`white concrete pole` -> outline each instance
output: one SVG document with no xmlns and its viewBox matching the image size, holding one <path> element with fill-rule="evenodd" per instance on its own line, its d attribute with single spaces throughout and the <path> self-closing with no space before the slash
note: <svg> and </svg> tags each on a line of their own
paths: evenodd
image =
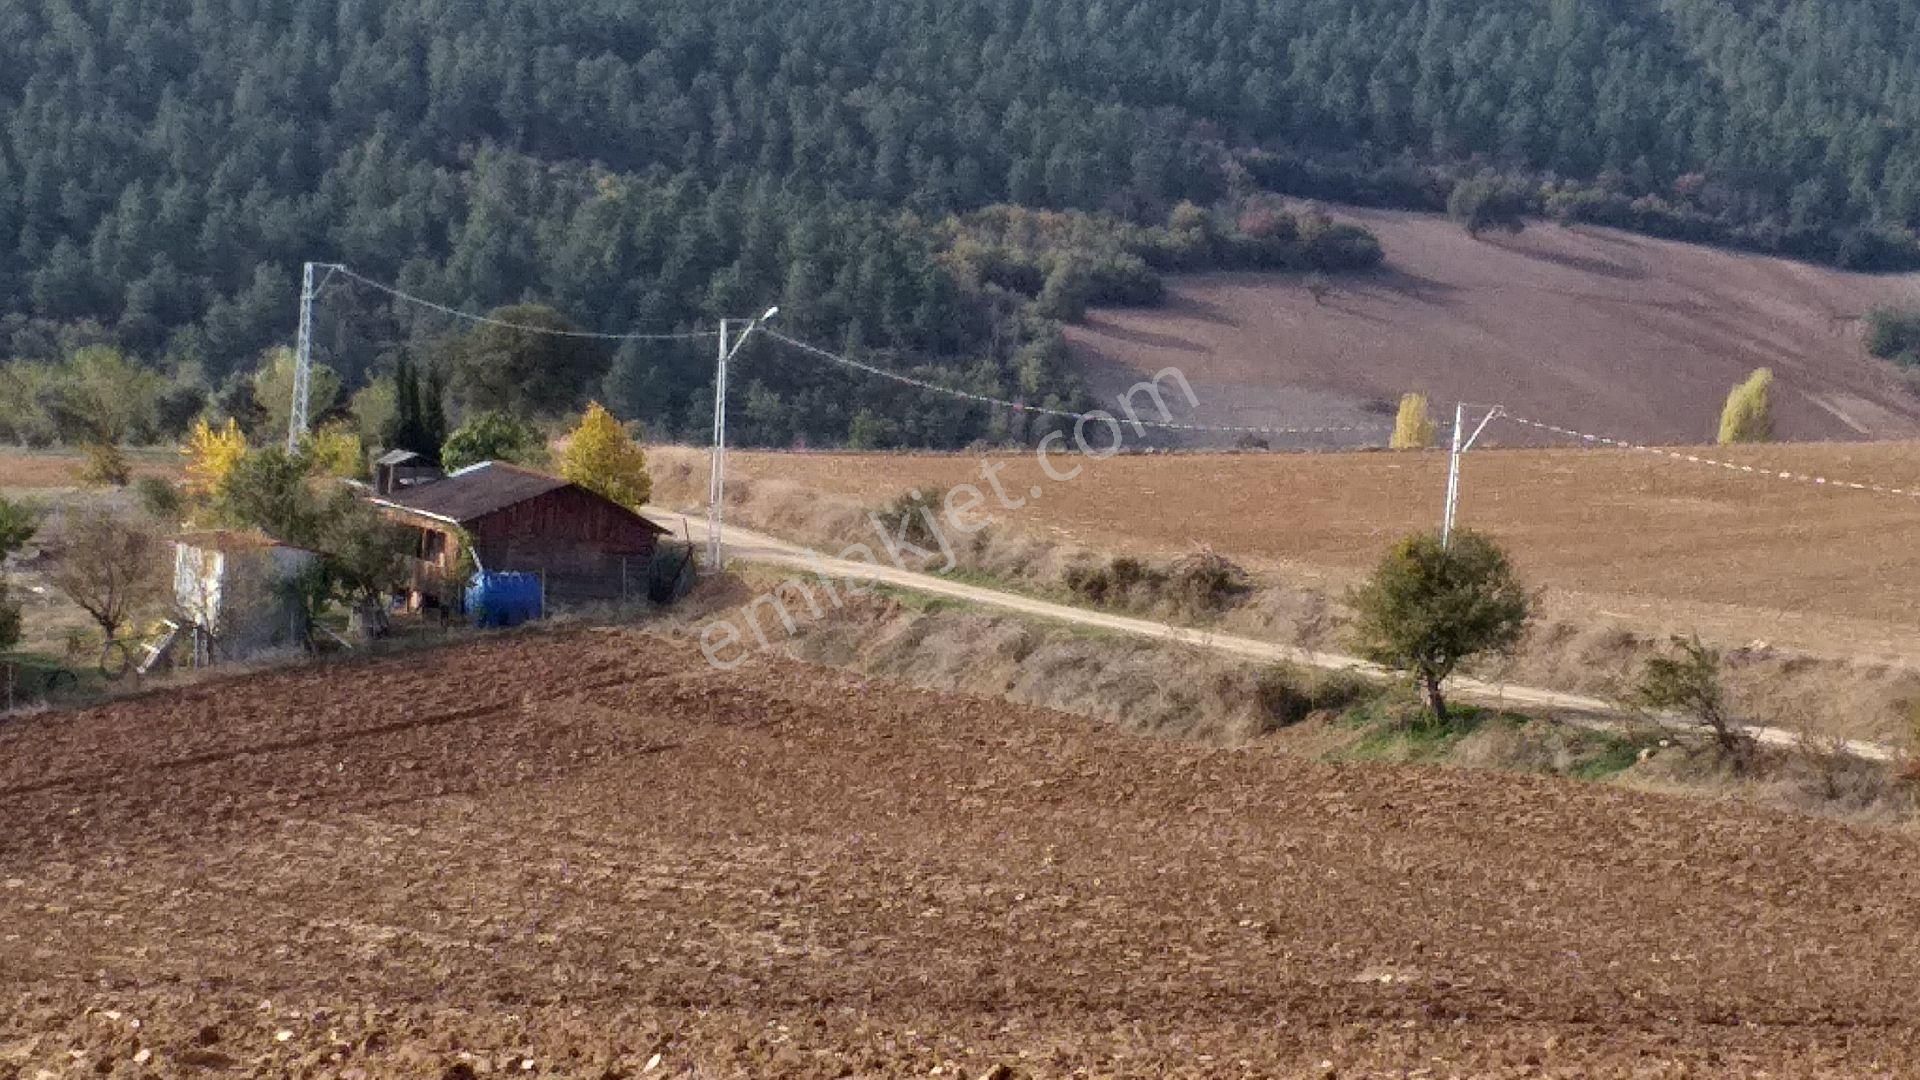
<svg viewBox="0 0 1920 1080">
<path fill-rule="evenodd" d="M 720 324 L 715 384 L 713 439 L 710 463 L 708 546 L 708 561 L 710 572 L 719 572 L 723 567 L 722 540 L 726 439 L 726 411 L 730 331 L 732 320 L 722 319 Z"/>
</svg>

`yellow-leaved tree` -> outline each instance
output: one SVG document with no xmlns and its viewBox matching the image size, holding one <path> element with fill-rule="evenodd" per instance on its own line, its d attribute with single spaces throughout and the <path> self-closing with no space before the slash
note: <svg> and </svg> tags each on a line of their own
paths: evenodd
<svg viewBox="0 0 1920 1080">
<path fill-rule="evenodd" d="M 1397 450 L 1430 448 L 1434 443 L 1436 428 L 1431 416 L 1428 400 L 1424 394 L 1408 393 L 1403 396 L 1400 403 L 1390 447 Z"/>
<path fill-rule="evenodd" d="M 229 476 L 247 452 L 247 441 L 235 421 L 229 418 L 224 428 L 215 430 L 204 418 L 196 421 L 187 443 L 182 452 L 187 458 L 185 486 L 189 495 L 197 500 L 210 501 L 222 496 Z"/>
<path fill-rule="evenodd" d="M 1770 441 L 1772 434 L 1772 417 L 1770 395 L 1773 375 L 1769 368 L 1761 368 L 1754 371 L 1749 378 L 1731 391 L 1722 413 L 1718 442 L 1723 445 L 1739 443 L 1757 443 Z"/>
<path fill-rule="evenodd" d="M 637 511 L 651 497 L 651 482 L 643 450 L 617 419 L 599 402 L 591 402 L 577 427 L 572 432 L 562 460 L 561 474 L 566 479 Z"/>
</svg>

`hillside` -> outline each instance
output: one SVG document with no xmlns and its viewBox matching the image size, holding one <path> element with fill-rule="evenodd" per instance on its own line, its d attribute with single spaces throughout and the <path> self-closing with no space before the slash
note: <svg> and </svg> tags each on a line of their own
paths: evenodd
<svg viewBox="0 0 1920 1080">
<path fill-rule="evenodd" d="M 742 1076 L 1153 1077 L 1399 1075 L 1441 1060 L 1446 1074 L 1907 1075 L 1920 1063 L 1920 920 L 1911 881 L 1920 843 L 1901 833 L 1574 781 L 1459 770 L 1313 762 L 1264 740 L 1232 750 L 1128 735 L 1094 720 L 782 661 L 716 671 L 690 642 L 618 630 L 515 635 L 367 663 L 263 673 L 0 726 L 0 1068 L 9 1075 Z"/>
<path fill-rule="evenodd" d="M 1198 422 L 1221 424 L 1383 424 L 1401 393 L 1420 390 L 1443 409 L 1460 400 L 1503 404 L 1515 413 L 1586 431 L 1665 443 L 1697 443 L 1711 438 L 1728 389 L 1758 366 L 1775 370 L 1777 435 L 1791 440 L 1910 438 L 1920 433 L 1920 398 L 1893 366 L 1865 354 L 1860 317 L 1877 303 L 1920 301 L 1920 275 L 1869 276 L 1629 234 L 1606 228 L 1539 224 L 1516 236 L 1490 232 L 1477 241 L 1445 218 L 1401 212 L 1342 211 L 1377 234 L 1386 250 L 1387 270 L 1366 281 L 1342 282 L 1319 304 L 1295 276 L 1235 274 L 1171 278 L 1166 307 L 1154 310 L 1102 310 L 1068 336 L 1100 398 L 1168 365 L 1182 369 L 1201 397 Z M 1274 439 L 1276 445 L 1357 445 L 1384 441 L 1378 431 L 1312 439 Z M 1503 441 L 1527 441 L 1508 426 L 1495 433 Z M 1231 435 L 1193 441 L 1231 444 Z"/>
<path fill-rule="evenodd" d="M 302 261 L 334 261 L 445 306 L 547 305 L 586 331 L 686 331 L 781 304 L 787 329 L 817 342 L 998 395 L 1071 405 L 1078 394 L 1057 366 L 1057 319 L 1073 318 L 1076 273 L 1046 267 L 1053 301 L 1029 312 L 1035 267 L 970 281 L 937 242 L 951 220 L 995 204 L 1090 213 L 1157 227 L 1188 202 L 1236 223 L 1266 194 L 1433 210 L 1465 183 L 1502 207 L 1864 268 L 1920 266 L 1920 62 L 1914 6 L 1901 0 L 1791 0 L 1741 7 L 1714 0 L 1416 2 L 1412 0 L 1062 0 L 1058 3 L 928 0 L 408 0 L 263 4 L 248 0 L 25 0 L 0 9 L 0 356 L 53 361 L 87 343 L 118 345 L 209 398 L 232 389 L 265 347 L 291 337 Z M 950 446 L 1008 434 L 979 412 L 915 408 L 862 382 L 807 377 L 802 366 L 765 363 L 741 427 L 759 440 Z M 689 436 L 708 418 L 706 345 L 628 341 L 561 388 L 574 405 L 596 394 L 657 432 Z M 457 327 L 337 278 L 320 306 L 320 349 L 352 392 Z"/>
</svg>

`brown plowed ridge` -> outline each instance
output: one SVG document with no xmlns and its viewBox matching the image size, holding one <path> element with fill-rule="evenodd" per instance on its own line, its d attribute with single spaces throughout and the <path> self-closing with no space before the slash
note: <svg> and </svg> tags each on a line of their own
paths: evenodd
<svg viewBox="0 0 1920 1080">
<path fill-rule="evenodd" d="M 1546 421 L 1641 441 L 1694 442 L 1712 437 L 1727 390 L 1758 366 L 1775 370 L 1778 434 L 1791 439 L 1911 438 L 1920 434 L 1920 400 L 1904 387 L 1894 366 L 1869 357 L 1862 346 L 1863 316 L 1877 304 L 1920 305 L 1920 275 L 1863 275 L 1598 228 L 1537 223 L 1518 236 L 1490 233 L 1477 241 L 1444 217 L 1341 207 L 1335 212 L 1376 232 L 1386 252 L 1386 269 L 1373 276 L 1338 280 L 1324 303 L 1316 303 L 1296 274 L 1213 274 L 1170 278 L 1167 303 L 1156 309 L 1100 311 L 1067 332 L 1074 351 L 1104 400 L 1143 376 L 1173 365 L 1186 373 L 1201 400 L 1193 419 L 1203 423 L 1287 426 L 1381 422 L 1367 404 L 1391 403 L 1410 390 L 1426 393 L 1449 410 L 1455 400 L 1495 403 Z M 1347 436 L 1285 437 L 1285 445 L 1346 446 L 1385 442 L 1383 431 Z M 1232 445 L 1230 435 L 1188 438 L 1200 445 Z"/>
<path fill-rule="evenodd" d="M 1229 751 L 1130 738 L 1077 718 L 980 699 L 927 693 L 781 661 L 714 673 L 691 646 L 638 634 L 585 631 L 509 638 L 369 663 L 243 678 L 0 726 L 0 1076 L 63 1072 L 438 1076 L 461 1064 L 522 1075 L 931 1075 L 979 1076 L 1003 1062 L 1018 1075 L 1260 1075 L 1429 1069 L 1428 1075 L 1532 1075 L 1554 1068 L 1639 1075 L 1900 1074 L 1920 1068 L 1919 843 L 1907 836 L 1561 781 L 1437 770 L 1314 764 L 1261 746 Z"/>
</svg>

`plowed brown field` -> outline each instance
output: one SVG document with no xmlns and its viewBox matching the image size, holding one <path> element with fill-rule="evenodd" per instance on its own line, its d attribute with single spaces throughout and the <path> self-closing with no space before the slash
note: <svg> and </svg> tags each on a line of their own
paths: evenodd
<svg viewBox="0 0 1920 1080">
<path fill-rule="evenodd" d="M 1553 589 L 1568 606 L 1678 632 L 1693 629 L 1857 656 L 1920 659 L 1920 547 L 1908 541 L 1920 524 L 1920 498 L 1881 495 L 1752 476 L 1629 451 L 1495 449 L 1475 452 L 1465 462 L 1461 521 L 1508 544 L 1532 585 Z M 1003 456 L 734 453 L 729 470 L 743 481 L 778 480 L 879 506 L 909 488 L 939 489 L 980 480 L 983 459 L 1001 466 L 1000 483 L 1019 508 L 987 505 L 1001 521 L 1101 551 L 1176 554 L 1204 544 L 1245 562 L 1340 587 L 1379 558 L 1387 543 L 1411 530 L 1436 528 L 1442 511 L 1447 457 L 1441 453 L 1127 455 L 1096 463 L 1060 458 L 1056 470 L 1084 464 L 1084 472 L 1066 483 L 1046 477 L 1031 454 Z M 1778 445 L 1700 450 L 1715 458 L 1847 480 L 1920 490 L 1920 443 Z"/>
<path fill-rule="evenodd" d="M 286 1076 L 651 1075 L 1398 1075 L 1904 1075 L 1920 1068 L 1920 844 L 1911 837 L 1566 782 L 1448 771 L 1314 764 L 1259 746 L 1231 752 L 1131 738 L 1077 718 L 980 699 L 924 693 L 784 661 L 715 673 L 690 646 L 632 633 L 582 631 L 493 641 L 394 659 L 238 679 L 0 726 L 0 1075 L 225 1073 Z"/>
<path fill-rule="evenodd" d="M 1683 442 L 1712 438 L 1727 390 L 1758 366 L 1774 370 L 1776 423 L 1780 437 L 1798 439 L 1912 438 L 1920 433 L 1920 404 L 1893 365 L 1871 358 L 1862 345 L 1864 314 L 1878 304 L 1912 305 L 1920 276 L 1855 274 L 1598 228 L 1539 223 L 1517 236 L 1484 234 L 1477 241 L 1444 217 L 1342 207 L 1335 212 L 1376 232 L 1387 254 L 1380 274 L 1339 280 L 1324 302 L 1316 302 L 1298 275 L 1232 273 L 1170 277 L 1166 304 L 1157 308 L 1099 311 L 1067 332 L 1074 351 L 1104 401 L 1144 376 L 1173 365 L 1187 374 L 1201 401 L 1192 419 L 1209 424 L 1295 426 L 1380 422 L 1378 410 L 1410 391 L 1426 392 L 1435 402 L 1496 401 L 1520 414 L 1648 440 Z M 1367 435 L 1287 437 L 1286 445 L 1360 445 L 1385 442 L 1384 430 Z M 1201 445 L 1232 445 L 1230 435 L 1193 437 Z"/>
</svg>

